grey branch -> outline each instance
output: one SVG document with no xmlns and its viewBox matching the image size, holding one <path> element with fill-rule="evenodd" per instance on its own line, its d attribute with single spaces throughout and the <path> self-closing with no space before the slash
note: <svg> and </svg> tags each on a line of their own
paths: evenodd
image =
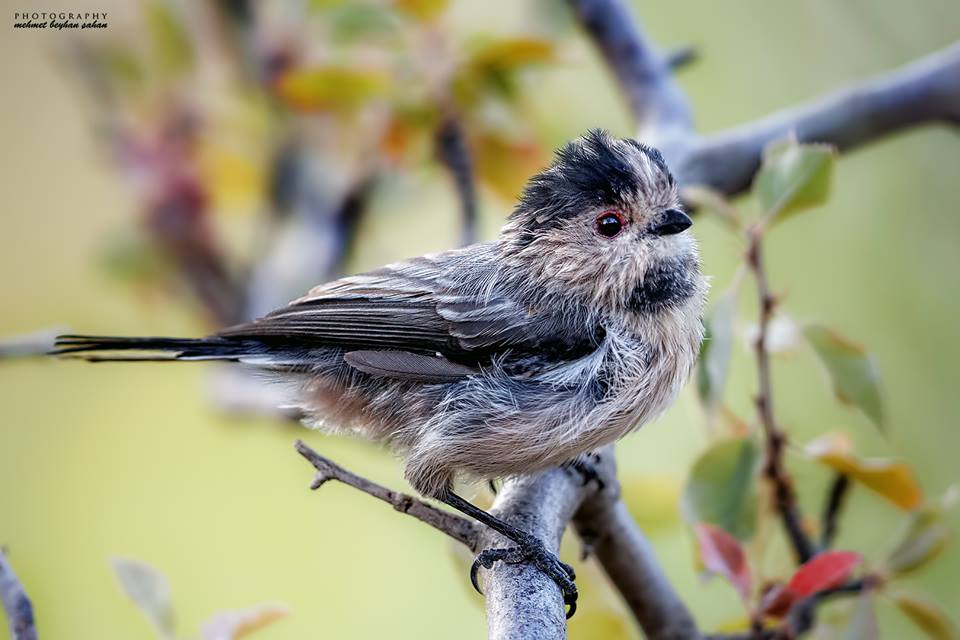
<svg viewBox="0 0 960 640">
<path fill-rule="evenodd" d="M 960 126 L 960 42 L 908 65 L 853 86 L 844 88 L 807 104 L 777 112 L 762 119 L 703 137 L 694 132 L 691 110 L 671 71 L 671 57 L 662 57 L 634 19 L 624 0 L 568 0 L 585 30 L 615 76 L 638 126 L 637 137 L 659 148 L 683 185 L 705 185 L 730 197 L 747 190 L 761 162 L 763 149 L 768 143 L 793 132 L 800 141 L 830 143 L 844 152 L 907 128 L 926 124 L 943 123 Z"/>
<path fill-rule="evenodd" d="M 575 515 L 574 522 L 578 534 L 584 539 L 615 587 L 619 591 L 648 640 L 694 640 L 700 635 L 693 617 L 665 575 L 651 546 L 619 497 L 619 487 L 615 483 L 616 472 L 612 452 L 603 457 L 604 477 L 614 479 L 613 491 L 607 479 L 607 489 L 585 501 Z"/>
<path fill-rule="evenodd" d="M 597 469 L 605 484 L 602 491 L 576 473 L 557 468 L 537 475 L 512 478 L 505 481 L 490 512 L 540 539 L 551 552 L 558 553 L 562 535 L 571 520 L 621 594 L 650 640 L 695 639 L 700 637 L 691 615 L 663 573 L 649 544 L 636 526 L 620 499 L 612 446 L 601 451 Z M 530 565 L 498 563 L 483 575 L 490 638 L 494 640 L 553 640 L 566 637 L 566 624 L 563 600 L 559 589 L 551 579 Z M 318 473 L 311 487 L 315 489 L 332 480 L 339 481 L 389 504 L 396 510 L 416 518 L 467 546 L 472 552 L 514 544 L 495 533 L 460 516 L 436 508 L 419 499 L 389 489 L 351 472 L 322 456 L 301 441 L 297 441 L 296 450 L 313 465 Z"/>
<path fill-rule="evenodd" d="M 327 482 L 333 480 L 350 486 L 391 505 L 395 510 L 413 517 L 448 535 L 473 550 L 477 549 L 478 540 L 477 525 L 462 517 L 443 511 L 409 495 L 394 491 L 351 472 L 317 453 L 302 441 L 297 440 L 295 444 L 297 451 L 313 465 L 317 472 L 311 488 L 317 489 Z"/>
<path fill-rule="evenodd" d="M 5 549 L 0 549 L 0 595 L 9 625 L 11 640 L 37 640 L 38 635 L 36 630 L 32 605 L 21 582 L 8 561 Z"/>
<path fill-rule="evenodd" d="M 657 51 L 633 17 L 625 0 L 568 0 L 582 26 L 586 30 L 616 78 L 636 121 L 645 135 L 639 136 L 646 139 L 654 135 L 660 137 L 669 136 L 674 129 L 689 130 L 692 126 L 692 115 L 687 100 L 672 77 L 670 60 Z"/>
<path fill-rule="evenodd" d="M 560 589 L 551 579 L 527 563 L 509 564 L 499 562 L 483 574 L 488 622 L 488 638 L 499 640 L 549 640 L 566 637 L 565 609 Z M 504 483 L 491 510 L 493 514 L 526 531 L 542 541 L 551 552 L 558 554 L 561 536 L 586 494 L 582 481 L 572 473 L 556 468 L 538 475 L 514 478 Z M 480 549 L 507 547 L 514 544 L 486 528 L 480 538 Z"/>
<path fill-rule="evenodd" d="M 763 149 L 769 142 L 793 132 L 800 141 L 830 143 L 845 152 L 885 136 L 919 125 L 941 123 L 960 126 L 960 42 L 920 60 L 857 85 L 837 91 L 811 103 L 779 112 L 757 121 L 699 139 L 680 153 L 680 158 L 671 158 L 682 183 L 707 185 L 727 195 L 735 195 L 747 189 L 760 164 Z"/>
</svg>

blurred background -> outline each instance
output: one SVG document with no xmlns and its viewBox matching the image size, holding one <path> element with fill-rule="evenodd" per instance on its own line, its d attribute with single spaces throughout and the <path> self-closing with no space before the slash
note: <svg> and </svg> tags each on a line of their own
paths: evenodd
<svg viewBox="0 0 960 640">
<path fill-rule="evenodd" d="M 4 0 L 5 36 L 0 42 L 2 76 L 0 262 L 0 338 L 58 326 L 88 334 L 197 335 L 234 318 L 256 315 L 340 271 L 349 272 L 495 235 L 524 179 L 549 161 L 550 150 L 593 126 L 630 136 L 629 115 L 605 67 L 557 1 L 261 3 L 257 30 L 244 30 L 244 16 L 209 4 L 77 0 L 36 10 L 107 11 L 108 28 L 82 33 L 12 28 L 13 12 L 33 9 Z M 399 461 L 373 445 L 313 432 L 223 401 L 253 396 L 207 365 L 101 365 L 27 359 L 0 361 L 0 539 L 34 600 L 42 638 L 150 638 L 151 629 L 118 587 L 110 557 L 134 557 L 160 570 L 170 583 L 180 636 L 189 637 L 215 612 L 266 602 L 286 603 L 291 615 L 258 633 L 264 640 L 313 637 L 482 638 L 485 633 L 482 599 L 469 588 L 466 559 L 437 533 L 342 485 L 310 493 L 311 469 L 291 448 L 297 437 L 346 467 L 397 489 L 406 489 Z M 912 465 L 929 496 L 938 496 L 958 479 L 960 397 L 956 391 L 960 200 L 960 138 L 946 128 L 925 128 L 841 157 L 830 203 L 785 225 L 767 244 L 772 281 L 798 319 L 821 319 L 869 347 L 881 367 L 889 430 L 883 437 L 861 415 L 834 403 L 825 375 L 808 350 L 801 349 L 775 362 L 778 414 L 798 444 L 835 428 L 848 431 L 863 454 L 901 457 Z M 695 45 L 701 58 L 678 72 L 702 133 L 741 123 L 931 52 L 960 37 L 960 5 L 950 0 L 772 3 L 756 0 L 715 3 L 658 0 L 631 4 L 661 48 Z M 707 423 L 691 386 L 668 414 L 618 445 L 627 501 L 701 624 L 711 630 L 738 616 L 739 604 L 728 584 L 700 581 L 678 505 L 686 473 L 706 442 Z M 862 490 L 854 494 L 837 543 L 879 558 L 889 548 L 902 515 Z M 573 638 L 633 637 L 615 596 L 586 570 L 584 604 L 570 627 Z M 694 228 L 716 293 L 727 287 L 743 248 L 715 219 L 700 215 Z M 948 611 L 960 611 L 960 553 L 954 548 L 911 579 Z M 749 417 L 754 376 L 745 342 L 736 345 L 727 401 L 733 411 Z M 816 515 L 828 475 L 797 456 L 790 458 L 807 511 Z M 479 214 L 472 225 L 458 195 L 458 143 L 471 149 Z M 917 637 L 913 627 L 891 608 L 879 607 L 884 638 Z M 239 282 L 246 288 L 241 307 L 217 294 Z"/>
</svg>

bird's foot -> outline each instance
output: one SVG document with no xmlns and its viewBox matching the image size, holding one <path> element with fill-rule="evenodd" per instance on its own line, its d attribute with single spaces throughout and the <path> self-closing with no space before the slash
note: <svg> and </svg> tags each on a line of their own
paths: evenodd
<svg viewBox="0 0 960 640">
<path fill-rule="evenodd" d="M 482 593 L 478 580 L 478 572 L 480 567 L 490 570 L 497 561 L 513 564 L 527 561 L 552 579 L 560 589 L 563 595 L 564 604 L 568 607 L 566 617 L 571 618 L 576 610 L 578 593 L 574 581 L 576 577 L 573 567 L 559 560 L 557 556 L 547 550 L 541 542 L 530 535 L 515 547 L 484 549 L 475 559 L 470 572 L 471 583 L 478 592 Z"/>
<path fill-rule="evenodd" d="M 577 472 L 583 479 L 584 487 L 592 481 L 596 482 L 598 491 L 603 491 L 606 485 L 598 466 L 600 462 L 600 458 L 598 454 L 594 453 L 587 453 L 576 456 L 562 465 L 566 469 Z"/>
</svg>

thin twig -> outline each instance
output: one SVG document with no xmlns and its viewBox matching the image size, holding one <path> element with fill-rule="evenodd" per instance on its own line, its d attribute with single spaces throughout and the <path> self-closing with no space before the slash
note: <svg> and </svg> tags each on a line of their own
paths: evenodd
<svg viewBox="0 0 960 640">
<path fill-rule="evenodd" d="M 668 51 L 665 56 L 665 61 L 667 65 L 673 72 L 677 72 L 698 61 L 700 57 L 699 50 L 691 44 Z"/>
<path fill-rule="evenodd" d="M 837 472 L 834 477 L 829 490 L 822 518 L 822 529 L 820 547 L 826 549 L 832 546 L 838 527 L 838 518 L 851 485 L 849 476 L 843 473 Z"/>
<path fill-rule="evenodd" d="M 391 505 L 395 510 L 413 517 L 444 533 L 475 551 L 478 544 L 478 526 L 467 519 L 441 510 L 423 501 L 406 494 L 394 491 L 349 471 L 317 453 L 302 441 L 296 440 L 295 449 L 314 466 L 317 471 L 316 477 L 311 485 L 311 489 L 317 489 L 327 482 L 333 480 L 350 486 Z"/>
<path fill-rule="evenodd" d="M 769 287 L 763 256 L 762 243 L 764 228 L 759 225 L 751 229 L 747 259 L 750 269 L 754 272 L 759 299 L 760 313 L 758 336 L 754 345 L 758 369 L 759 391 L 756 402 L 766 441 L 766 460 L 764 472 L 774 490 L 775 504 L 799 563 L 804 563 L 815 554 L 816 549 L 804 529 L 791 478 L 784 464 L 784 452 L 787 440 L 785 432 L 778 426 L 774 412 L 771 368 L 767 342 L 769 325 L 776 305 L 776 300 Z"/>
<path fill-rule="evenodd" d="M 462 125 L 456 117 L 451 115 L 444 118 L 436 132 L 435 143 L 437 158 L 449 173 L 457 193 L 461 211 L 461 245 L 473 244 L 477 239 L 477 200 L 473 172 L 473 164 Z"/>
<path fill-rule="evenodd" d="M 7 618 L 12 640 L 37 640 L 37 633 L 32 604 L 20 580 L 9 563 L 5 550 L 0 547 L 0 596 Z"/>
</svg>

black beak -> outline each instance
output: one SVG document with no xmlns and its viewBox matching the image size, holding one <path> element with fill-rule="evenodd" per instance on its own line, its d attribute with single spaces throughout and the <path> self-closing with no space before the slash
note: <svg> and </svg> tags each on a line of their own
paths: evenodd
<svg viewBox="0 0 960 640">
<path fill-rule="evenodd" d="M 677 234 L 689 228 L 693 223 L 692 219 L 685 213 L 678 209 L 668 209 L 662 215 L 660 219 L 653 228 L 653 233 L 660 236 Z"/>
</svg>

